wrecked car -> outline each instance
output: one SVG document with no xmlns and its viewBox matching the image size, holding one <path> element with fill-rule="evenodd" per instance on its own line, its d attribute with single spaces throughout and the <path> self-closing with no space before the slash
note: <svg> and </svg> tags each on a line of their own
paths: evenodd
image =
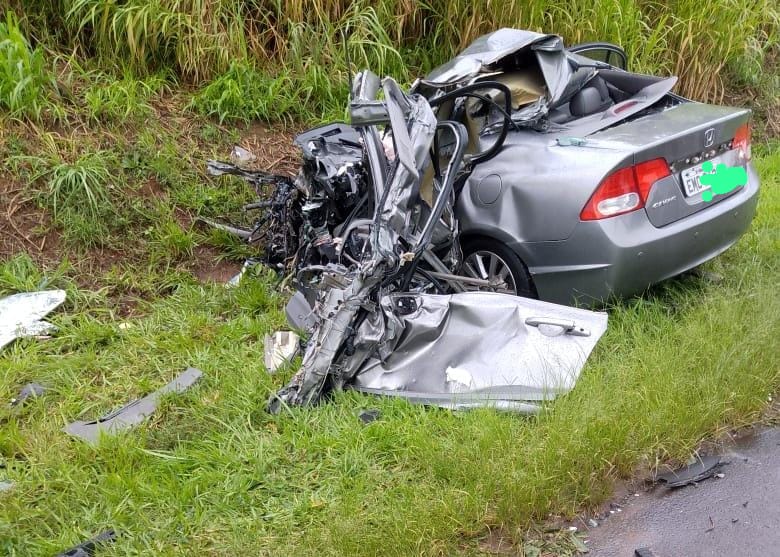
<svg viewBox="0 0 780 557">
<path fill-rule="evenodd" d="M 671 92 L 677 80 L 628 72 L 626 54 L 616 45 L 593 43 L 565 49 L 561 37 L 512 29 L 503 29 L 480 37 L 456 57 L 416 82 L 410 89 L 437 105 L 437 118 L 461 121 L 469 132 L 465 157 L 470 168 L 456 185 L 456 211 L 464 255 L 463 274 L 486 279 L 504 276 L 504 291 L 561 303 L 594 304 L 614 296 L 626 296 L 641 292 L 650 285 L 689 270 L 725 251 L 746 231 L 756 212 L 759 180 L 751 163 L 749 109 L 722 107 L 693 102 Z"/>
<path fill-rule="evenodd" d="M 333 389 L 349 388 L 450 408 L 490 407 L 532 413 L 544 402 L 571 389 L 592 349 L 606 329 L 606 314 L 515 296 L 506 284 L 507 276 L 475 277 L 461 273 L 463 259 L 456 213 L 457 186 L 472 169 L 466 154 L 470 135 L 462 122 L 437 118 L 436 109 L 452 97 L 430 100 L 419 94 L 405 94 L 392 78 L 380 79 L 367 70 L 354 78 L 350 106 L 351 124 L 331 124 L 304 133 L 295 138 L 304 158 L 299 173 L 293 178 L 244 169 L 228 163 L 209 161 L 210 174 L 239 176 L 254 186 L 264 200 L 247 207 L 262 212 L 253 229 L 222 227 L 264 247 L 264 263 L 290 272 L 296 292 L 287 306 L 288 320 L 307 337 L 300 369 L 269 402 L 269 411 L 278 412 L 282 407 L 315 404 Z M 265 350 L 270 362 L 276 360 L 276 350 Z"/>
</svg>

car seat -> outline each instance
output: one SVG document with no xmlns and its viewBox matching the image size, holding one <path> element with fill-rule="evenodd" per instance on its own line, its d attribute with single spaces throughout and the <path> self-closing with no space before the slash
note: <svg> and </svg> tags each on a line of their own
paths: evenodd
<svg viewBox="0 0 780 557">
<path fill-rule="evenodd" d="M 610 107 L 613 103 L 606 84 L 602 78 L 596 76 L 588 82 L 586 86 L 572 96 L 569 103 L 569 110 L 572 116 L 576 118 L 580 118 L 603 111 Z"/>
</svg>

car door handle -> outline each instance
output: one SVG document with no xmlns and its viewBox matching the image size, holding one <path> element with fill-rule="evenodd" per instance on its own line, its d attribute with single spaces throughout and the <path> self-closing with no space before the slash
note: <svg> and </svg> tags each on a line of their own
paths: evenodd
<svg viewBox="0 0 780 557">
<path fill-rule="evenodd" d="M 574 336 L 589 337 L 591 334 L 590 330 L 583 327 L 579 327 L 575 321 L 570 320 L 542 317 L 530 317 L 525 320 L 526 325 L 539 328 L 541 326 L 547 325 L 562 328 L 562 333 Z M 558 336 L 556 335 L 547 333 L 542 329 L 539 331 L 548 336 Z"/>
</svg>

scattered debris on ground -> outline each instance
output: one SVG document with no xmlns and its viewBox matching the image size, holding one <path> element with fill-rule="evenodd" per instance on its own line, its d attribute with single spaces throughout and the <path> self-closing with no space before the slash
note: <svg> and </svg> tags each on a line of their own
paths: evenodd
<svg viewBox="0 0 780 557">
<path fill-rule="evenodd" d="M 366 425 L 375 421 L 380 417 L 381 413 L 379 409 L 365 409 L 360 411 L 358 417 L 363 424 Z"/>
<path fill-rule="evenodd" d="M 106 544 L 115 542 L 117 538 L 116 532 L 112 529 L 110 529 L 100 533 L 100 534 L 66 551 L 60 553 L 55 557 L 93 557 L 97 549 L 101 546 Z"/>
<path fill-rule="evenodd" d="M 0 299 L 0 349 L 19 338 L 27 337 L 44 336 L 56 330 L 56 326 L 41 320 L 47 315 L 53 311 L 65 301 L 66 295 L 65 290 L 51 290 L 47 291 L 29 292 L 16 294 Z"/>
<path fill-rule="evenodd" d="M 279 331 L 271 335 L 266 335 L 264 341 L 264 360 L 265 366 L 269 373 L 273 373 L 284 364 L 292 361 L 294 357 L 298 354 L 300 346 L 300 338 L 296 333 L 288 331 Z"/>
<path fill-rule="evenodd" d="M 102 434 L 110 435 L 133 427 L 141 423 L 156 410 L 162 396 L 169 393 L 182 393 L 197 382 L 202 377 L 202 372 L 195 368 L 190 367 L 167 385 L 140 399 L 136 400 L 93 421 L 76 421 L 63 428 L 66 433 L 78 437 L 91 444 L 97 444 Z"/>
<path fill-rule="evenodd" d="M 676 488 L 694 484 L 708 478 L 715 476 L 723 462 L 719 456 L 706 456 L 702 457 L 697 457 L 694 462 L 679 469 L 657 475 L 657 480 L 664 483 L 665 487 L 670 488 Z"/>
<path fill-rule="evenodd" d="M 11 399 L 10 406 L 17 406 L 23 403 L 30 398 L 36 398 L 44 395 L 47 390 L 47 388 L 35 382 L 24 385 L 17 396 Z"/>
</svg>

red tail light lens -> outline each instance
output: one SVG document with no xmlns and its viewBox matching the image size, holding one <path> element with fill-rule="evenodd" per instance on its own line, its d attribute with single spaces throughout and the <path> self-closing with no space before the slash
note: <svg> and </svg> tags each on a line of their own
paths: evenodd
<svg viewBox="0 0 780 557">
<path fill-rule="evenodd" d="M 664 158 L 658 158 L 629 167 L 619 169 L 608 176 L 602 181 L 581 212 L 580 216 L 581 220 L 597 220 L 622 214 L 643 208 L 653 184 L 659 180 L 670 175 L 669 167 Z"/>
<path fill-rule="evenodd" d="M 751 137 L 749 124 L 746 123 L 737 129 L 732 144 L 732 148 L 740 150 L 740 156 L 743 160 L 748 161 L 752 159 L 751 146 Z"/>
</svg>

